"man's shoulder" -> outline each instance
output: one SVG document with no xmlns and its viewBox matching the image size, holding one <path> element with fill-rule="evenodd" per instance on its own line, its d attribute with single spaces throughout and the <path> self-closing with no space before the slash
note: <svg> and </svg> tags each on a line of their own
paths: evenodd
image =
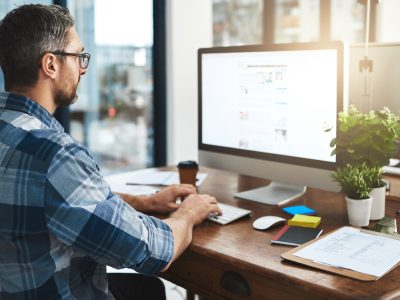
<svg viewBox="0 0 400 300">
<path fill-rule="evenodd" d="M 17 149 L 31 156 L 35 157 L 35 159 L 43 162 L 48 167 L 53 163 L 55 163 L 55 158 L 65 156 L 74 153 L 84 153 L 84 155 L 89 155 L 89 153 L 85 147 L 67 133 L 54 129 L 46 127 L 30 129 L 19 142 Z"/>
<path fill-rule="evenodd" d="M 0 140 L 10 148 L 18 152 L 23 156 L 27 155 L 33 158 L 36 167 L 44 172 L 53 164 L 68 159 L 78 160 L 95 165 L 93 157 L 85 146 L 58 127 L 50 127 L 33 116 L 24 113 L 13 111 L 8 111 L 8 113 L 0 117 L 2 121 L 0 125 Z"/>
<path fill-rule="evenodd" d="M 68 133 L 60 131 L 50 128 L 41 128 L 37 129 L 34 129 L 30 131 L 31 135 L 32 135 L 36 138 L 49 141 L 59 146 L 60 148 L 72 145 L 80 146 L 80 143 L 70 136 Z"/>
<path fill-rule="evenodd" d="M 32 135 L 33 135 L 42 140 L 47 141 L 44 143 L 49 143 L 54 146 L 50 147 L 55 149 L 51 151 L 54 155 L 57 154 L 62 156 L 65 155 L 73 155 L 74 153 L 78 156 L 76 158 L 82 155 L 85 156 L 90 156 L 91 159 L 92 156 L 86 147 L 78 141 L 65 132 L 61 132 L 53 129 L 40 129 L 32 131 Z"/>
<path fill-rule="evenodd" d="M 35 117 L 25 113 L 10 110 L 0 118 L 1 122 L 0 128 L 2 129 L 0 136 L 2 140 L 7 140 L 9 145 L 23 143 L 27 140 L 31 143 L 35 141 L 45 143 L 46 141 L 62 147 L 72 143 L 78 143 L 72 137 L 61 129 L 56 127 L 52 128 L 43 123 L 42 121 Z"/>
<path fill-rule="evenodd" d="M 78 141 L 69 135 L 68 133 L 62 132 L 53 131 L 49 129 L 43 132 L 46 136 L 47 140 L 56 145 L 54 151 L 52 151 L 52 160 L 51 165 L 58 164 L 62 161 L 64 163 L 71 164 L 73 160 L 75 163 L 83 163 L 85 166 L 85 168 L 92 168 L 98 172 L 99 168 L 93 156 L 87 148 Z"/>
</svg>

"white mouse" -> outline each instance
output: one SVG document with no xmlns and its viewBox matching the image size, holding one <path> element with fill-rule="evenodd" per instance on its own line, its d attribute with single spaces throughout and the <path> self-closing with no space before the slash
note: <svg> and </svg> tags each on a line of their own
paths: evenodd
<svg viewBox="0 0 400 300">
<path fill-rule="evenodd" d="M 287 221 L 284 218 L 275 216 L 264 216 L 257 219 L 253 222 L 253 227 L 256 229 L 260 230 L 264 230 L 269 228 L 276 224 Z"/>
</svg>

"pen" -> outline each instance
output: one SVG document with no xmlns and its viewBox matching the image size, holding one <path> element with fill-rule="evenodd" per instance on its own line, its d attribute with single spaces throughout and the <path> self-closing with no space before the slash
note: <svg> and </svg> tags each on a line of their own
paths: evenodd
<svg viewBox="0 0 400 300">
<path fill-rule="evenodd" d="M 152 186 L 157 187 L 164 186 L 161 184 L 150 184 L 136 183 L 128 182 L 124 184 L 128 185 L 132 185 L 143 186 Z"/>
</svg>

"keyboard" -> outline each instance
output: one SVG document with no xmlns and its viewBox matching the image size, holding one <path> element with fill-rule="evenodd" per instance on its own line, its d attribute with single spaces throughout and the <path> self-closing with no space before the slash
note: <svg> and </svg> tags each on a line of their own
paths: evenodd
<svg viewBox="0 0 400 300">
<path fill-rule="evenodd" d="M 224 225 L 228 224 L 236 220 L 245 216 L 251 215 L 251 211 L 233 206 L 221 203 L 218 203 L 218 205 L 222 211 L 222 215 L 211 214 L 208 216 L 208 220 L 215 222 L 219 224 Z"/>
</svg>

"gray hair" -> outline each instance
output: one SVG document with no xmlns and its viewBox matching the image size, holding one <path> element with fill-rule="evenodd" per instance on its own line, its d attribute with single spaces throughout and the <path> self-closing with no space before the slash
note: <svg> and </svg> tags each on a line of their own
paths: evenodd
<svg viewBox="0 0 400 300">
<path fill-rule="evenodd" d="M 38 81 L 38 73 L 41 57 L 47 52 L 62 50 L 69 42 L 67 34 L 69 29 L 73 26 L 74 22 L 67 8 L 56 5 L 29 4 L 20 6 L 8 13 L 0 22 L 0 64 L 4 74 L 5 90 L 8 91 L 12 88 L 17 87 L 31 87 Z"/>
</svg>

